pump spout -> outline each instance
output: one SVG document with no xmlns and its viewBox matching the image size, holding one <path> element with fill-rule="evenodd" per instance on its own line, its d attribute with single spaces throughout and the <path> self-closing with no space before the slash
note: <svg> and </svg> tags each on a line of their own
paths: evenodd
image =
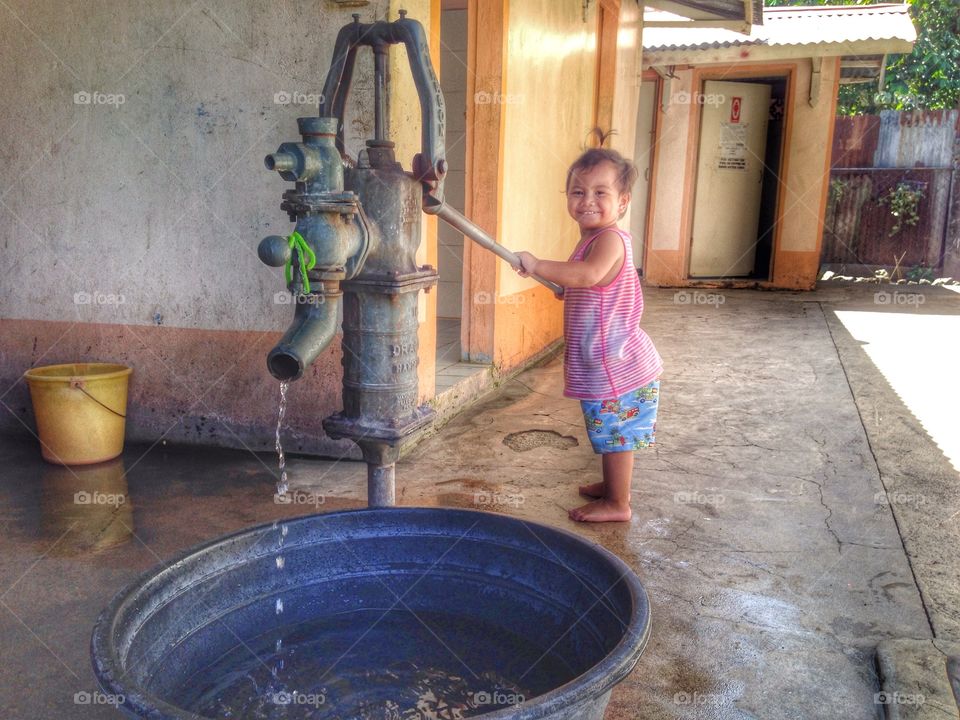
<svg viewBox="0 0 960 720">
<path fill-rule="evenodd" d="M 330 343 L 336 335 L 338 314 L 342 292 L 328 294 L 316 293 L 294 296 L 296 304 L 293 321 L 284 335 L 267 357 L 267 363 L 270 373 L 280 381 L 294 381 L 302 377 L 305 371 Z"/>
<path fill-rule="evenodd" d="M 264 239 L 258 248 L 258 255 L 265 264 L 275 267 L 285 266 L 289 292 L 289 301 L 295 305 L 293 322 L 267 358 L 268 372 L 281 381 L 296 381 L 335 337 L 342 295 L 340 282 L 354 277 L 363 266 L 372 245 L 376 245 L 376 234 L 372 232 L 355 193 L 344 190 L 343 161 L 335 147 L 336 119 L 309 117 L 297 119 L 304 142 L 282 144 L 277 152 L 266 157 L 265 167 L 277 171 L 286 180 L 295 182 L 295 188 L 284 193 L 281 207 L 296 224 L 295 231 L 289 238 L 273 236 Z"/>
</svg>

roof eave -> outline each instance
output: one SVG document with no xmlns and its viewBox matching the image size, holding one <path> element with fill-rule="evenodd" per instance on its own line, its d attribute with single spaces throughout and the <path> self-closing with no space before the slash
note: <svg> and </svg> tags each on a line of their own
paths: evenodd
<svg viewBox="0 0 960 720">
<path fill-rule="evenodd" d="M 785 60 L 793 60 L 801 58 L 857 55 L 910 53 L 915 42 L 903 39 L 880 39 L 872 40 L 803 44 L 793 45 L 739 44 L 723 47 L 682 49 L 644 50 L 642 56 L 643 67 L 679 65 L 698 65 L 737 62 L 753 62 Z"/>
<path fill-rule="evenodd" d="M 742 26 L 747 33 L 752 25 L 763 25 L 763 0 L 645 0 L 641 5 L 675 14 L 690 19 L 702 27 L 730 27 L 734 24 Z"/>
</svg>

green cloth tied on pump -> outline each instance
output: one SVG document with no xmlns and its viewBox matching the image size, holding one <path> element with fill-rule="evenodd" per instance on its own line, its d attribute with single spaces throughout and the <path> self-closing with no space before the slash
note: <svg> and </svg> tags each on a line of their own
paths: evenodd
<svg viewBox="0 0 960 720">
<path fill-rule="evenodd" d="M 295 231 L 288 238 L 289 245 L 292 251 L 291 256 L 285 265 L 285 279 L 288 287 L 292 281 L 292 275 L 293 253 L 297 253 L 299 269 L 302 281 L 303 291 L 308 294 L 311 288 L 307 272 L 315 266 L 316 262 L 316 257 L 314 252 L 309 246 L 299 232 Z"/>
</svg>

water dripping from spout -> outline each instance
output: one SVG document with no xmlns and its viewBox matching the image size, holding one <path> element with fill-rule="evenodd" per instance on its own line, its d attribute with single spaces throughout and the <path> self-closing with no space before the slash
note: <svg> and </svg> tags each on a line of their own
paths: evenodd
<svg viewBox="0 0 960 720">
<path fill-rule="evenodd" d="M 289 381 L 282 381 L 280 384 L 280 398 L 276 431 L 275 438 L 275 446 L 278 457 L 279 475 L 277 482 L 277 495 L 282 497 L 287 493 L 288 489 L 285 455 L 282 447 L 281 438 L 281 430 L 286 410 L 287 398 L 287 393 L 289 385 Z"/>
<path fill-rule="evenodd" d="M 279 475 L 276 485 L 276 495 L 275 499 L 280 500 L 286 495 L 289 489 L 286 467 L 286 460 L 281 440 L 281 433 L 286 410 L 289 382 L 283 381 L 280 385 L 280 397 L 275 438 L 275 446 L 278 458 Z M 282 553 L 284 542 L 288 534 L 288 526 L 283 522 L 274 524 L 274 529 L 277 529 L 277 553 L 275 557 L 275 565 L 278 572 L 284 571 L 285 565 L 285 559 Z M 279 676 L 284 667 L 282 637 L 277 637 L 275 643 L 275 654 L 276 658 L 272 668 L 272 675 L 275 681 L 279 680 Z M 282 615 L 284 607 L 282 598 L 278 597 L 275 602 L 275 615 Z"/>
</svg>

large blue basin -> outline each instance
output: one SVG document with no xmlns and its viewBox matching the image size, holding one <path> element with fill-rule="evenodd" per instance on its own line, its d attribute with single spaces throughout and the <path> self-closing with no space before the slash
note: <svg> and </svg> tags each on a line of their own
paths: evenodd
<svg viewBox="0 0 960 720">
<path fill-rule="evenodd" d="M 601 719 L 613 687 L 630 673 L 645 647 L 649 630 L 649 601 L 635 573 L 615 555 L 571 533 L 509 517 L 476 511 L 430 508 L 388 508 L 313 515 L 286 521 L 284 536 L 277 524 L 251 528 L 201 546 L 149 573 L 118 594 L 100 616 L 92 636 L 93 667 L 102 687 L 129 716 L 144 718 L 232 717 L 337 719 L 428 718 L 441 707 L 440 717 L 481 717 L 485 720 L 551 718 Z"/>
</svg>

